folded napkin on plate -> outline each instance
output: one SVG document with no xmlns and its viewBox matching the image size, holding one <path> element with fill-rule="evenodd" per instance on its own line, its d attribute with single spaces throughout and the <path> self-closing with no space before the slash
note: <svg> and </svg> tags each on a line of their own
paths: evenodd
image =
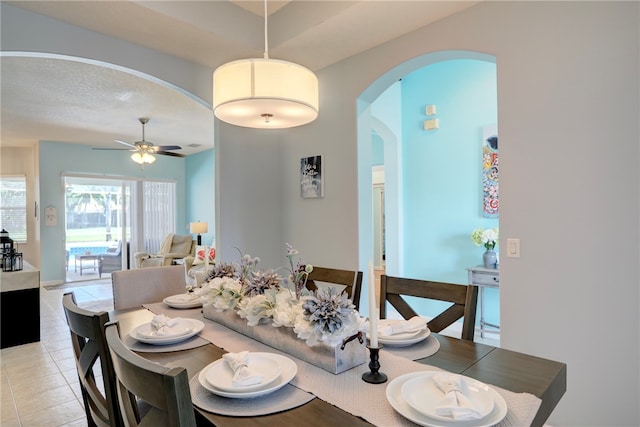
<svg viewBox="0 0 640 427">
<path fill-rule="evenodd" d="M 425 319 L 419 316 L 415 316 L 408 320 L 404 320 L 392 323 L 384 326 L 379 326 L 378 331 L 379 335 L 391 336 L 391 335 L 403 333 L 415 332 L 426 328 L 427 323 Z"/>
<path fill-rule="evenodd" d="M 227 353 L 223 355 L 223 358 L 227 363 L 234 373 L 232 381 L 232 386 L 237 387 L 243 387 L 258 384 L 263 381 L 263 375 L 252 373 L 249 367 L 250 358 L 248 350 L 237 353 Z"/>
<path fill-rule="evenodd" d="M 160 336 L 174 335 L 178 332 L 174 327 L 178 325 L 180 319 L 176 318 L 171 318 L 167 316 L 161 314 L 153 317 L 151 324 L 151 329 L 155 335 Z"/>
<path fill-rule="evenodd" d="M 480 419 L 482 415 L 471 400 L 463 393 L 462 377 L 458 375 L 442 373 L 433 376 L 433 380 L 436 385 L 445 395 L 436 407 L 436 415 L 451 417 L 455 420 L 467 420 Z"/>
</svg>

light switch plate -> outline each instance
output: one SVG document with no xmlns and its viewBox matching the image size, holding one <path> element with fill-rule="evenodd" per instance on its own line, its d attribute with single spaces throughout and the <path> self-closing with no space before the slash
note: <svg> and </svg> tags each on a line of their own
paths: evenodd
<svg viewBox="0 0 640 427">
<path fill-rule="evenodd" d="M 520 239 L 508 238 L 507 241 L 507 257 L 512 258 L 520 258 Z"/>
</svg>

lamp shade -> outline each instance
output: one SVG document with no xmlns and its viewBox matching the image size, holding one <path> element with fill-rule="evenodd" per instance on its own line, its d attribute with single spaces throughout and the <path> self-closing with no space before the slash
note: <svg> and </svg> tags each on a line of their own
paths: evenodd
<svg viewBox="0 0 640 427">
<path fill-rule="evenodd" d="M 206 222 L 191 222 L 190 225 L 190 233 L 198 234 L 207 233 L 208 231 L 208 223 Z"/>
<path fill-rule="evenodd" d="M 318 80 L 314 73 L 301 65 L 281 60 L 252 58 L 230 62 L 217 68 L 213 75 L 213 107 L 215 116 L 221 120 L 234 125 L 253 128 L 288 128 L 307 124 L 317 118 L 319 109 L 318 94 Z"/>
</svg>

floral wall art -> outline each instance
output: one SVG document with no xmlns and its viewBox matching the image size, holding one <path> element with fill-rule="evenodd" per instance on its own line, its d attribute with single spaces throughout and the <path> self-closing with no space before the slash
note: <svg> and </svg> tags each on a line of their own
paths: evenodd
<svg viewBox="0 0 640 427">
<path fill-rule="evenodd" d="M 313 156 L 311 157 L 301 158 L 300 165 L 300 174 L 301 196 L 303 198 L 315 198 L 324 197 L 324 192 L 322 162 L 322 156 Z"/>
<path fill-rule="evenodd" d="M 483 145 L 482 149 L 483 153 L 483 216 L 487 218 L 497 218 L 499 211 L 499 174 L 498 151 L 498 137 L 496 125 L 483 127 Z"/>
</svg>

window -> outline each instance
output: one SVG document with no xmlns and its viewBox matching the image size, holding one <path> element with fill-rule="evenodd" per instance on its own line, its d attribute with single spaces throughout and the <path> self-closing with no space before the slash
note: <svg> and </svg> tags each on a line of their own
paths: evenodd
<svg viewBox="0 0 640 427">
<path fill-rule="evenodd" d="M 16 242 L 26 243 L 27 239 L 27 209 L 26 186 L 26 176 L 2 176 L 0 179 L 0 229 L 4 229 L 9 233 L 9 237 Z"/>
</svg>

